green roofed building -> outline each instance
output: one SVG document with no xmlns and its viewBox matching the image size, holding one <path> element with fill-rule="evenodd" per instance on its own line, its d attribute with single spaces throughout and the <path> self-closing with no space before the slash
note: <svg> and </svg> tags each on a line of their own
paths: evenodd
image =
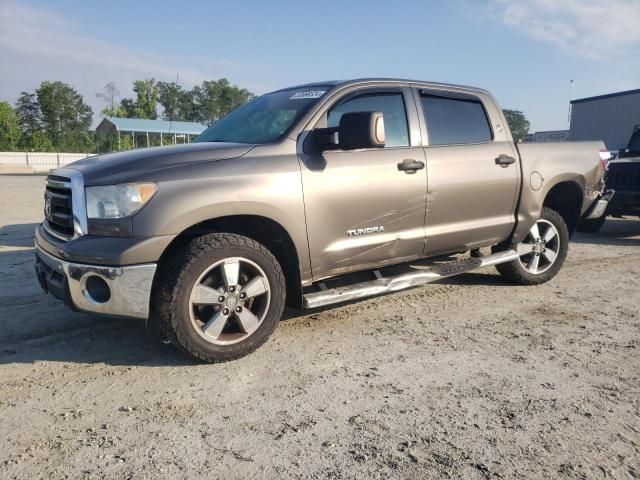
<svg viewBox="0 0 640 480">
<path fill-rule="evenodd" d="M 181 143 L 188 143 L 208 127 L 199 123 L 193 122 L 111 117 L 105 117 L 96 128 L 96 135 L 105 141 L 98 141 L 99 145 L 107 146 L 111 150 L 119 150 L 128 148 L 134 148 Z M 122 147 L 126 141 L 126 147 Z"/>
</svg>

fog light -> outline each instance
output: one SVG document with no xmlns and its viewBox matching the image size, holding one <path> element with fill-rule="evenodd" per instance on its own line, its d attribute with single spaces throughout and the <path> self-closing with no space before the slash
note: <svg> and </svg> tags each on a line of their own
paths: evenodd
<svg viewBox="0 0 640 480">
<path fill-rule="evenodd" d="M 90 300 L 96 303 L 105 303 L 110 300 L 111 293 L 110 289 L 108 285 L 105 280 L 100 277 L 95 275 L 91 275 L 85 279 L 85 296 Z"/>
</svg>

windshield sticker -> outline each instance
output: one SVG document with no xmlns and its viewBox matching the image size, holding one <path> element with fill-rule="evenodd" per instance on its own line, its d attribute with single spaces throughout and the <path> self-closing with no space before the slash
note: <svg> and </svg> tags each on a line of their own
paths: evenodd
<svg viewBox="0 0 640 480">
<path fill-rule="evenodd" d="M 292 100 L 299 99 L 316 99 L 322 97 L 326 92 L 326 90 L 308 90 L 302 91 L 297 92 L 289 98 Z"/>
</svg>

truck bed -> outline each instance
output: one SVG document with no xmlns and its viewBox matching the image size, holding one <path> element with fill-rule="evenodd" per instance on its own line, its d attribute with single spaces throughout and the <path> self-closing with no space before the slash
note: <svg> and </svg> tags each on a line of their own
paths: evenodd
<svg viewBox="0 0 640 480">
<path fill-rule="evenodd" d="M 517 144 L 522 168 L 522 188 L 521 201 L 517 212 L 518 222 L 515 233 L 517 238 L 524 235 L 539 216 L 545 199 L 550 189 L 560 183 L 569 182 L 579 188 L 576 192 L 576 198 L 580 198 L 580 215 L 584 214 L 597 198 L 603 187 L 604 166 L 599 153 L 605 150 L 604 142 L 598 141 L 582 142 L 534 143 L 525 143 Z"/>
</svg>

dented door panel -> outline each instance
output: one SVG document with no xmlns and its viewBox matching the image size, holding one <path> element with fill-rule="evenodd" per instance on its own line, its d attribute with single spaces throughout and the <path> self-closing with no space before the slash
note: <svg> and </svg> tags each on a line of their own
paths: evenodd
<svg viewBox="0 0 640 480">
<path fill-rule="evenodd" d="M 302 175 L 311 262 L 314 280 L 337 274 L 415 259 L 423 254 L 425 240 L 424 223 L 426 191 L 426 169 L 419 170 L 413 175 L 397 170 L 397 164 L 407 157 L 425 162 L 423 148 L 400 148 L 350 152 L 326 152 L 320 156 L 305 156 L 302 163 Z"/>
<path fill-rule="evenodd" d="M 425 243 L 424 223 L 426 200 L 426 168 L 409 172 L 401 169 L 404 160 L 427 163 L 422 146 L 416 108 L 410 88 L 405 85 L 388 85 L 383 88 L 377 87 L 348 89 L 338 97 L 315 119 L 314 128 L 326 126 L 328 112 L 342 102 L 359 96 L 391 93 L 402 94 L 407 118 L 407 146 L 402 146 L 350 151 L 332 150 L 311 154 L 299 149 L 311 265 L 314 280 L 353 271 L 412 260 L 423 256 Z M 385 120 L 386 129 L 391 129 Z"/>
</svg>

